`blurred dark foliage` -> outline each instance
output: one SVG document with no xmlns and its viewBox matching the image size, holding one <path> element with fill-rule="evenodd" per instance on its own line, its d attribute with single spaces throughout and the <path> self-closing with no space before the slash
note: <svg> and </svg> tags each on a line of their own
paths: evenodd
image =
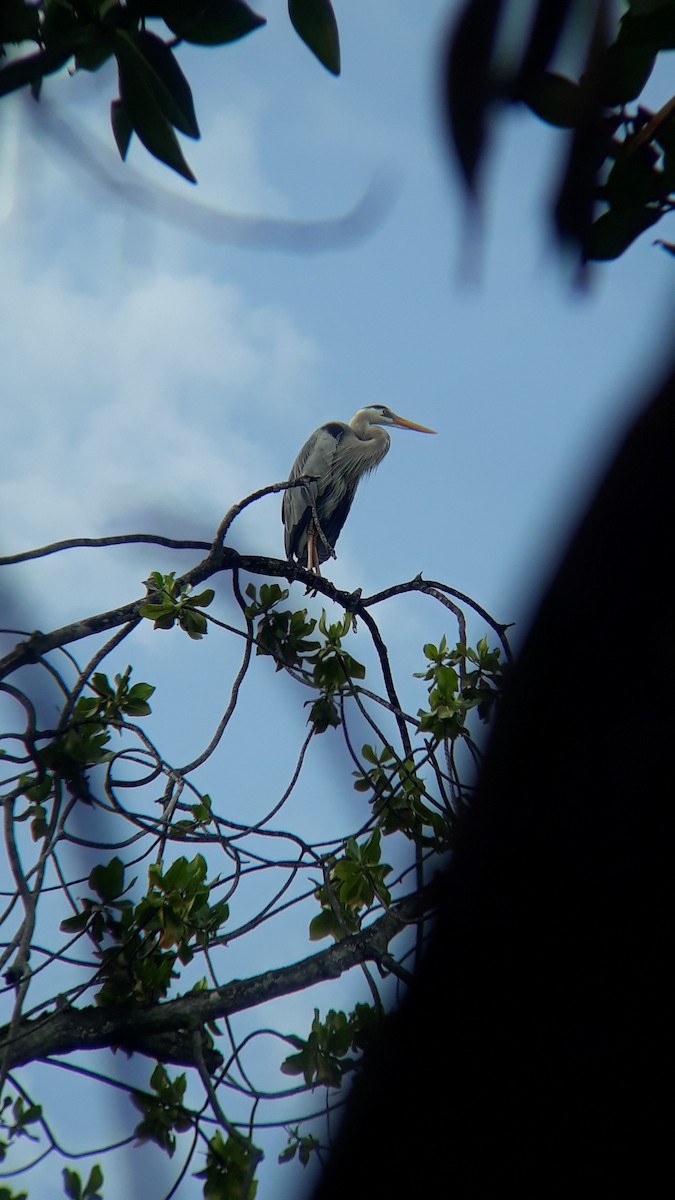
<svg viewBox="0 0 675 1200">
<path fill-rule="evenodd" d="M 653 112 L 639 99 L 660 57 L 675 46 L 675 0 L 631 0 L 618 20 L 619 5 L 606 0 L 467 0 L 455 14 L 445 40 L 443 94 L 449 143 L 472 204 L 479 202 L 481 169 L 489 151 L 491 130 L 501 114 L 514 105 L 526 105 L 540 119 L 569 133 L 561 143 L 559 177 L 552 190 L 551 219 L 560 242 L 572 246 L 580 261 L 617 258 L 639 236 L 675 208 L 675 96 Z M 0 9 L 0 97 L 28 86 L 38 99 L 45 79 L 63 70 L 93 72 L 111 60 L 117 65 L 119 94 L 111 99 L 110 118 L 118 153 L 125 159 L 133 136 L 154 156 L 190 182 L 196 182 L 178 137 L 200 138 L 190 84 L 179 62 L 182 44 L 218 50 L 265 27 L 266 20 L 241 0 L 100 0 L 4 0 Z M 288 11 L 294 30 L 327 70 L 339 75 L 341 63 L 338 27 L 330 0 L 289 0 Z M 657 244 L 675 254 L 675 244 L 660 238 Z"/>
<path fill-rule="evenodd" d="M 443 101 L 448 142 L 470 200 L 475 206 L 480 198 L 481 170 L 489 153 L 491 129 L 510 106 L 525 104 L 544 122 L 570 132 L 561 144 L 559 178 L 552 191 L 550 218 L 559 242 L 572 247 L 581 262 L 616 258 L 644 231 L 673 211 L 675 204 L 675 96 L 654 113 L 638 100 L 660 56 L 675 47 L 675 0 L 633 0 L 616 25 L 617 6 L 604 0 L 540 0 L 531 6 L 531 20 L 523 38 L 513 35 L 514 20 L 523 13 L 523 0 L 468 0 L 451 25 L 444 50 Z M 558 54 L 577 61 L 577 79 L 553 70 Z M 658 242 L 673 253 L 672 243 Z"/>
</svg>

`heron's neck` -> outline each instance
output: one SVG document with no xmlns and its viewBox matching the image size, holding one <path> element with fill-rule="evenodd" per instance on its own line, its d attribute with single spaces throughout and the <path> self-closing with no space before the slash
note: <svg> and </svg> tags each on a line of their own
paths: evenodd
<svg viewBox="0 0 675 1200">
<path fill-rule="evenodd" d="M 390 437 L 386 429 L 379 425 L 373 424 L 366 421 L 359 421 L 355 423 L 351 422 L 351 427 L 358 438 L 363 441 L 367 441 L 380 446 L 388 447 L 390 443 Z"/>
</svg>

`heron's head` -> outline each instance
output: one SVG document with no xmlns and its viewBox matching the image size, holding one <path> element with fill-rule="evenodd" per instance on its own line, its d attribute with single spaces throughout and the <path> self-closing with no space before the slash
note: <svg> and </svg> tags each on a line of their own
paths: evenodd
<svg viewBox="0 0 675 1200">
<path fill-rule="evenodd" d="M 367 431 L 369 426 L 375 425 L 395 427 L 432 434 L 436 434 L 434 430 L 401 417 L 384 405 L 372 405 L 358 411 L 352 419 L 350 423 L 354 431 L 362 435 Z"/>
</svg>

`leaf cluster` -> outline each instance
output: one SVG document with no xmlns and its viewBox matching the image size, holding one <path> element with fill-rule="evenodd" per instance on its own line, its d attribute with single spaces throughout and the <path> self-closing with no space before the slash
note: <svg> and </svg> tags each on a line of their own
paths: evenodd
<svg viewBox="0 0 675 1200">
<path fill-rule="evenodd" d="M 391 894 L 384 881 L 393 868 L 389 864 L 381 862 L 381 838 L 380 829 L 376 828 L 365 842 L 359 844 L 353 836 L 345 840 L 343 856 L 331 858 L 328 867 L 328 881 L 316 890 L 315 894 L 321 906 L 321 912 L 310 921 L 310 939 L 314 941 L 331 935 L 336 941 L 360 928 L 360 913 L 371 906 L 376 898 L 386 908 L 391 902 Z"/>
<path fill-rule="evenodd" d="M 341 619 L 330 624 L 323 609 L 318 621 L 308 617 L 306 609 L 294 611 L 279 609 L 278 605 L 289 597 L 288 590 L 275 585 L 262 584 L 258 593 L 254 584 L 249 584 L 245 592 L 251 602 L 244 609 L 248 619 L 256 622 L 256 654 L 273 656 L 278 671 L 283 667 L 301 670 L 321 694 L 310 705 L 310 720 L 316 734 L 341 724 L 335 696 L 349 693 L 353 687 L 353 681 L 365 679 L 366 669 L 343 646 L 343 640 L 352 629 L 352 617 L 348 613 Z M 309 640 L 318 625 L 322 640 Z"/>
<path fill-rule="evenodd" d="M 285 1059 L 281 1068 L 282 1072 L 290 1076 L 303 1075 L 306 1087 L 322 1086 L 336 1088 L 340 1087 L 344 1076 L 358 1065 L 358 1059 L 348 1055 L 362 1051 L 380 1019 L 372 1006 L 358 1003 L 349 1017 L 342 1011 L 329 1010 L 324 1021 L 320 1021 L 319 1010 L 315 1009 L 310 1032 L 307 1040 L 294 1035 L 287 1035 L 287 1040 L 296 1048 L 296 1052 Z"/>
<path fill-rule="evenodd" d="M 132 1091 L 131 1098 L 135 1106 L 143 1115 L 134 1132 L 138 1144 L 151 1141 L 164 1149 L 172 1158 L 176 1147 L 176 1133 L 182 1133 L 191 1128 L 194 1122 L 191 1113 L 184 1107 L 183 1103 L 187 1082 L 186 1073 L 181 1073 L 172 1081 L 162 1063 L 157 1063 L 149 1081 L 154 1095 L 138 1090 Z"/>
<path fill-rule="evenodd" d="M 354 790 L 369 794 L 378 825 L 386 836 L 399 832 L 419 846 L 431 846 L 440 852 L 450 844 L 452 829 L 451 814 L 433 810 L 424 800 L 425 788 L 412 758 L 401 761 L 387 744 L 379 751 L 366 743 L 362 748 L 362 758 L 369 766 L 363 766 L 355 773 Z"/>
<path fill-rule="evenodd" d="M 209 1142 L 205 1169 L 195 1173 L 195 1177 L 204 1180 L 204 1200 L 254 1200 L 257 1192 L 257 1182 L 253 1177 L 257 1164 L 262 1157 L 262 1152 L 233 1128 L 225 1139 L 219 1129 Z"/>
<path fill-rule="evenodd" d="M 106 865 L 96 865 L 89 876 L 89 885 L 99 898 L 84 897 L 81 911 L 61 923 L 62 932 L 87 933 L 96 945 L 100 965 L 97 976 L 103 983 L 95 998 L 101 1006 L 132 1001 L 139 1004 L 153 1003 L 167 994 L 177 960 L 184 965 L 192 961 L 195 947 L 206 947 L 230 914 L 225 900 L 210 904 L 210 891 L 218 881 L 206 882 L 207 867 L 204 857 L 198 853 L 190 862 L 184 857 L 177 858 L 164 873 L 161 862 L 149 866 L 147 892 L 136 905 L 123 897 L 135 881 L 125 885 L 125 867 L 117 856 Z"/>
<path fill-rule="evenodd" d="M 113 755 L 109 749 L 110 729 L 120 729 L 127 717 L 139 717 L 151 714 L 149 699 L 155 691 L 154 686 L 144 682 L 130 684 L 132 667 L 128 665 L 123 673 L 114 675 L 114 686 L 103 672 L 94 672 L 88 683 L 92 695 L 79 696 L 63 729 L 49 738 L 45 745 L 36 746 L 32 754 L 36 771 L 22 774 L 19 791 L 29 802 L 28 808 L 14 817 L 19 822 L 30 820 L 31 834 L 35 842 L 47 834 L 47 801 L 56 795 L 60 780 L 65 783 L 71 795 L 86 802 L 91 801 L 86 772 L 91 768 L 109 761 Z"/>
<path fill-rule="evenodd" d="M 87 1180 L 83 1183 L 78 1171 L 67 1168 L 63 1168 L 64 1193 L 70 1200 L 103 1200 L 101 1190 L 104 1180 L 103 1172 L 98 1164 L 93 1165 Z"/>
<path fill-rule="evenodd" d="M 289 589 L 283 589 L 277 584 L 261 584 L 259 595 L 254 584 L 249 584 L 245 592 L 251 601 L 245 608 L 245 616 L 252 621 L 257 621 L 256 632 L 256 655 L 270 655 L 275 661 L 276 669 L 302 667 L 306 659 L 314 654 L 319 646 L 319 642 L 308 640 L 316 626 L 316 620 L 308 618 L 306 608 L 293 612 L 279 609 L 278 605 L 289 597 Z"/>
<path fill-rule="evenodd" d="M 302 1135 L 299 1131 L 299 1126 L 288 1130 L 288 1144 L 278 1156 L 279 1163 L 290 1162 L 296 1157 L 303 1167 L 307 1166 L 313 1155 L 320 1158 L 322 1147 L 318 1138 L 311 1134 Z"/>
<path fill-rule="evenodd" d="M 628 0 L 612 41 L 601 40 L 603 10 L 599 0 L 588 5 L 584 21 L 570 1 L 555 5 L 539 0 L 532 23 L 523 41 L 512 40 L 507 62 L 496 50 L 498 25 L 518 6 L 518 0 L 498 0 L 488 5 L 472 0 L 465 7 L 449 41 L 447 65 L 447 93 L 450 136 L 470 190 L 475 191 L 492 121 L 503 106 L 522 102 L 545 123 L 571 131 L 571 145 L 565 152 L 559 187 L 553 201 L 552 216 L 560 240 L 575 243 L 583 261 L 615 259 L 640 235 L 675 208 L 675 96 L 654 113 L 639 99 L 661 55 L 675 48 L 675 0 Z M 578 29 L 587 30 L 588 45 L 577 47 L 581 64 L 575 79 L 551 69 L 558 48 L 578 44 Z M 659 242 L 672 252 L 674 246 Z"/>
<path fill-rule="evenodd" d="M 660 52 L 675 48 L 675 4 L 665 2 L 650 12 L 641 12 L 642 5 L 634 4 L 622 15 L 617 37 L 598 57 L 594 67 L 597 102 L 606 108 L 601 127 L 604 157 L 594 196 L 606 207 L 592 222 L 583 245 L 588 259 L 616 259 L 642 233 L 671 211 L 675 203 L 675 98 L 664 105 L 656 115 L 641 103 L 632 112 L 625 107 L 638 99 L 653 71 Z M 545 121 L 574 130 L 585 117 L 589 79 L 584 77 L 578 82 L 547 71 L 526 100 L 532 110 Z"/>
<path fill-rule="evenodd" d="M 450 650 L 444 635 L 438 646 L 432 643 L 425 644 L 424 652 L 431 665 L 426 670 L 415 675 L 429 682 L 429 710 L 419 709 L 418 714 L 420 731 L 431 733 L 438 741 L 453 740 L 467 736 L 467 717 L 474 708 L 481 721 L 487 722 L 501 690 L 503 671 L 499 648 L 490 649 L 486 636 L 473 648 L 460 643 Z"/>
<path fill-rule="evenodd" d="M 208 630 L 206 616 L 199 610 L 209 606 L 215 595 L 215 590 L 209 587 L 196 595 L 188 584 L 177 582 L 174 571 L 164 575 L 158 572 L 152 572 L 146 584 L 148 591 L 148 600 L 139 607 L 139 615 L 153 621 L 154 629 L 171 629 L 176 623 L 194 640 L 199 640 L 207 634 Z"/>
<path fill-rule="evenodd" d="M 35 1140 L 28 1127 L 39 1121 L 42 1116 L 42 1109 L 40 1105 L 34 1104 L 27 1104 L 21 1096 L 17 1096 L 14 1101 L 6 1094 L 0 1105 L 0 1162 L 4 1161 L 12 1142 L 24 1137 L 30 1140 Z"/>
<path fill-rule="evenodd" d="M 111 101 L 111 126 L 120 156 L 125 159 L 134 133 L 151 155 L 194 184 L 195 177 L 184 156 L 177 134 L 197 140 L 200 136 L 191 88 L 173 49 L 184 42 L 203 47 L 223 46 L 245 37 L 265 25 L 267 21 L 242 0 L 138 0 L 11 0 L 3 0 L 0 16 L 0 60 L 8 45 L 34 43 L 39 52 L 14 58 L 0 73 L 0 96 L 28 85 L 37 98 L 43 79 L 73 61 L 75 71 L 95 71 L 114 58 L 118 75 L 119 95 Z M 289 0 L 289 15 L 295 31 L 323 65 L 334 74 L 340 74 L 339 32 L 330 0 Z M 151 21 L 160 32 L 147 28 Z"/>
</svg>

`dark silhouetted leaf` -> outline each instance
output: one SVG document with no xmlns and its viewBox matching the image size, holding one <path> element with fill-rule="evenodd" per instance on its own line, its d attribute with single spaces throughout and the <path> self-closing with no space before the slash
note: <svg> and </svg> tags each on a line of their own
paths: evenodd
<svg viewBox="0 0 675 1200">
<path fill-rule="evenodd" d="M 476 192 L 476 175 L 486 140 L 486 111 L 494 97 L 490 69 L 496 33 L 504 0 L 470 0 L 464 6 L 449 39 L 446 55 L 444 86 L 444 97 L 449 133 L 469 191 Z"/>
<path fill-rule="evenodd" d="M 117 53 L 131 71 L 135 73 L 151 93 L 164 117 L 179 131 L 193 138 L 200 136 L 193 103 L 191 89 L 172 51 L 161 38 L 146 32 L 127 34 L 121 31 L 117 38 Z"/>
<path fill-rule="evenodd" d="M 179 37 L 191 43 L 206 45 L 224 44 L 241 38 L 265 24 L 266 19 L 257 14 L 242 0 L 206 0 L 198 5 L 192 6 L 197 10 L 192 13 L 186 12 L 187 6 L 183 0 L 175 0 L 164 7 L 163 18 L 167 26 Z"/>
<path fill-rule="evenodd" d="M 634 15 L 631 11 L 625 15 L 621 24 L 621 36 L 625 37 L 635 44 L 641 43 L 648 45 L 657 50 L 675 49 L 675 6 L 671 3 L 665 3 L 650 13 Z"/>
<path fill-rule="evenodd" d="M 602 63 L 608 40 L 605 9 L 602 3 L 598 6 L 585 65 L 581 112 L 573 133 L 561 183 L 554 208 L 556 231 L 562 243 L 570 242 L 581 249 L 592 224 L 597 194 L 599 175 L 608 154 L 614 127 L 608 119 L 602 95 L 603 72 Z"/>
<path fill-rule="evenodd" d="M 78 38 L 75 59 L 77 68 L 93 72 L 99 69 L 101 65 L 111 57 L 113 52 L 112 38 L 110 33 L 98 26 L 92 25 L 84 29 Z"/>
<path fill-rule="evenodd" d="M 640 234 L 659 220 L 661 214 L 660 210 L 648 208 L 626 211 L 608 210 L 592 224 L 584 244 L 585 257 L 590 260 L 611 260 L 619 257 Z"/>
<path fill-rule="evenodd" d="M 513 99 L 527 98 L 532 89 L 537 89 L 563 34 L 571 10 L 575 7 L 574 0 L 539 0 L 523 55 L 512 86 Z"/>
<path fill-rule="evenodd" d="M 636 98 L 641 92 L 653 70 L 656 60 L 656 49 L 648 45 L 632 42 L 625 37 L 621 37 L 607 48 L 602 65 L 603 77 L 603 99 L 609 106 L 620 106 Z"/>
<path fill-rule="evenodd" d="M 337 76 L 341 70 L 340 57 L 339 32 L 334 12 L 330 0 L 288 0 L 288 8 L 290 19 L 297 33 L 326 69 Z"/>
<path fill-rule="evenodd" d="M 132 126 L 123 103 L 119 98 L 111 102 L 111 123 L 114 137 L 121 158 L 125 161 L 133 130 Z"/>
<path fill-rule="evenodd" d="M 34 4 L 28 4 L 23 0 L 3 0 L 2 7 L 0 11 L 0 45 L 11 43 L 19 43 L 25 40 L 37 40 L 39 28 L 38 11 Z"/>
<path fill-rule="evenodd" d="M 165 107 L 172 111 L 175 103 L 159 76 L 141 52 L 129 34 L 118 32 L 115 39 L 117 63 L 119 68 L 120 94 L 125 110 L 135 132 L 151 154 L 191 182 L 197 182 L 184 158 L 170 119 L 166 116 Z"/>
<path fill-rule="evenodd" d="M 579 85 L 564 76 L 548 72 L 543 75 L 538 83 L 524 97 L 525 102 L 539 118 L 554 126 L 571 128 L 576 125 L 582 110 L 582 94 Z"/>
<path fill-rule="evenodd" d="M 118 857 L 114 857 L 106 866 L 99 864 L 92 869 L 89 878 L 89 885 L 99 896 L 104 903 L 117 899 L 124 890 L 124 865 Z"/>
<path fill-rule="evenodd" d="M 660 199 L 668 191 L 664 178 L 663 172 L 655 167 L 649 146 L 644 145 L 627 155 L 623 155 L 616 160 L 610 172 L 604 188 L 604 196 L 608 201 L 611 208 L 617 211 L 634 210 L 649 202 Z"/>
</svg>

